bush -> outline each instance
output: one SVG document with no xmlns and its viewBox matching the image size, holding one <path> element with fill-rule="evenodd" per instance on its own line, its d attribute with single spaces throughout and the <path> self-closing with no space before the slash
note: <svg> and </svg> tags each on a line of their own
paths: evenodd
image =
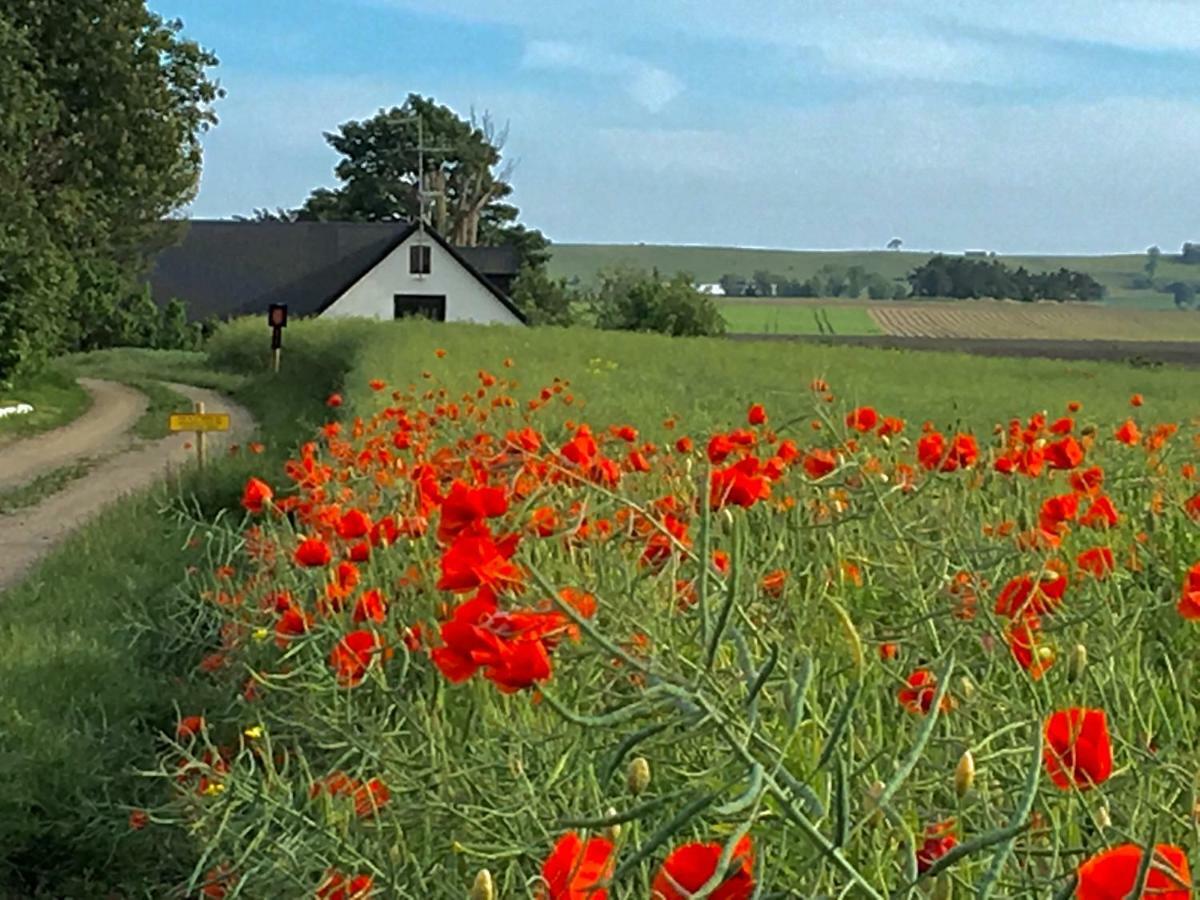
<svg viewBox="0 0 1200 900">
<path fill-rule="evenodd" d="M 665 283 L 658 274 L 624 270 L 601 273 L 599 285 L 590 299 L 595 313 L 597 327 L 602 329 L 657 332 L 674 336 L 702 336 L 724 334 L 726 323 L 712 299 L 694 289 L 691 276 L 681 272 Z"/>
<path fill-rule="evenodd" d="M 553 278 L 546 273 L 544 268 L 525 265 L 513 285 L 512 299 L 519 309 L 525 314 L 530 325 L 549 325 L 568 326 L 574 323 L 573 294 L 564 278 Z"/>
</svg>

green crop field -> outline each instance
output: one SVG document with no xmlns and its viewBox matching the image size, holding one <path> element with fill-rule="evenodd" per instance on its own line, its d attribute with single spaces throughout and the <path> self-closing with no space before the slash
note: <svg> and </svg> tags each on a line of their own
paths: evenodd
<svg viewBox="0 0 1200 900">
<path fill-rule="evenodd" d="M 767 304 L 734 300 L 717 302 L 721 312 L 728 325 L 729 331 L 735 333 L 866 335 L 883 333 L 867 309 L 860 307 L 829 305 L 819 303 Z"/>
<path fill-rule="evenodd" d="M 551 273 L 589 282 L 599 270 L 620 265 L 647 269 L 656 268 L 665 273 L 687 272 L 700 282 L 717 282 L 723 274 L 732 273 L 749 278 L 757 269 L 796 279 L 808 278 L 825 265 L 848 267 L 856 265 L 889 278 L 901 278 L 930 257 L 931 253 L 908 251 L 819 251 L 655 245 L 556 244 L 552 246 Z M 1051 270 L 1064 267 L 1094 276 L 1107 289 L 1106 304 L 1150 309 L 1173 308 L 1172 295 L 1133 287 L 1133 280 L 1143 274 L 1144 254 L 1117 254 L 1099 256 L 1000 256 L 1001 262 L 1035 271 Z M 1165 284 L 1178 280 L 1200 281 L 1200 266 L 1180 264 L 1169 252 L 1161 258 L 1155 281 Z"/>
</svg>

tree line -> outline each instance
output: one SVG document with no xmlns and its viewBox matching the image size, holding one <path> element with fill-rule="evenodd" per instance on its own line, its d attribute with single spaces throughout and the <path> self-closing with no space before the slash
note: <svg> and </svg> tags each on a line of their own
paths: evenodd
<svg viewBox="0 0 1200 900">
<path fill-rule="evenodd" d="M 1022 300 L 1097 301 L 1104 297 L 1104 287 L 1089 274 L 1063 268 L 1049 272 L 1031 273 L 1022 266 L 1014 269 L 995 259 L 975 259 L 937 254 L 911 272 L 908 277 L 912 295 L 918 297 L 946 297 L 964 299 L 989 298 Z"/>
<path fill-rule="evenodd" d="M 758 270 L 749 279 L 732 273 L 723 274 L 719 282 L 725 296 L 746 297 L 763 297 L 770 296 L 802 298 L 829 297 L 855 299 L 865 294 L 871 299 L 899 299 L 908 295 L 908 287 L 904 283 L 867 270 L 859 265 L 844 267 L 826 263 L 813 274 L 803 279 L 777 275 L 764 270 Z"/>
<path fill-rule="evenodd" d="M 54 354 L 118 344 L 177 347 L 191 345 L 200 337 L 179 303 L 159 310 L 139 278 L 150 254 L 171 242 L 177 233 L 168 218 L 196 194 L 200 168 L 200 134 L 216 121 L 210 105 L 222 94 L 207 72 L 218 63 L 214 54 L 181 35 L 182 24 L 149 12 L 143 0 L 0 0 L 0 243 L 0 384 L 35 369 Z"/>
</svg>

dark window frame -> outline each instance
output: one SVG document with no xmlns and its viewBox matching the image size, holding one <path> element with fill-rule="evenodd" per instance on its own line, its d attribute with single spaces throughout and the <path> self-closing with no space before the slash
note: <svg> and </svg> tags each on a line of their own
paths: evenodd
<svg viewBox="0 0 1200 900">
<path fill-rule="evenodd" d="M 430 245 L 418 244 L 410 245 L 409 264 L 410 274 L 417 275 L 426 275 L 431 274 L 431 265 L 432 249 Z"/>
<path fill-rule="evenodd" d="M 393 316 L 395 320 L 415 316 L 422 316 L 433 321 L 446 322 L 446 294 L 414 294 L 398 293 L 393 295 Z"/>
</svg>

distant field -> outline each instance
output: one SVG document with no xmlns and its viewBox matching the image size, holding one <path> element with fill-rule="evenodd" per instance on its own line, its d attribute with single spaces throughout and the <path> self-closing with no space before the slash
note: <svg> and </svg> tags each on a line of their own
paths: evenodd
<svg viewBox="0 0 1200 900">
<path fill-rule="evenodd" d="M 624 265 L 667 272 L 686 271 L 700 282 L 716 282 L 723 274 L 734 273 L 748 277 L 757 269 L 801 280 L 827 264 L 842 267 L 857 265 L 890 278 L 901 278 L 932 255 L 928 252 L 860 251 L 805 251 L 651 245 L 554 244 L 550 266 L 553 274 L 589 282 L 600 269 Z M 1038 272 L 1065 267 L 1089 273 L 1107 288 L 1107 305 L 1153 309 L 1172 309 L 1174 304 L 1170 295 L 1131 286 L 1134 279 L 1143 274 L 1144 254 L 1122 254 L 1101 256 L 1021 256 L 997 257 L 1003 262 Z M 1165 255 L 1158 268 L 1156 280 L 1165 284 L 1177 280 L 1200 281 L 1200 266 L 1184 265 Z"/>
<path fill-rule="evenodd" d="M 881 330 L 868 309 L 855 306 L 812 303 L 798 304 L 777 304 L 755 303 L 734 300 L 719 302 L 719 307 L 729 326 L 730 332 L 813 335 L 821 334 L 860 335 L 880 334 Z"/>
<path fill-rule="evenodd" d="M 1070 304 L 978 300 L 970 301 L 842 301 L 782 300 L 719 300 L 719 305 L 731 332 L 752 334 L 841 335 L 883 334 L 912 337 L 957 338 L 1049 339 L 1156 341 L 1200 340 L 1200 312 Z"/>
</svg>

